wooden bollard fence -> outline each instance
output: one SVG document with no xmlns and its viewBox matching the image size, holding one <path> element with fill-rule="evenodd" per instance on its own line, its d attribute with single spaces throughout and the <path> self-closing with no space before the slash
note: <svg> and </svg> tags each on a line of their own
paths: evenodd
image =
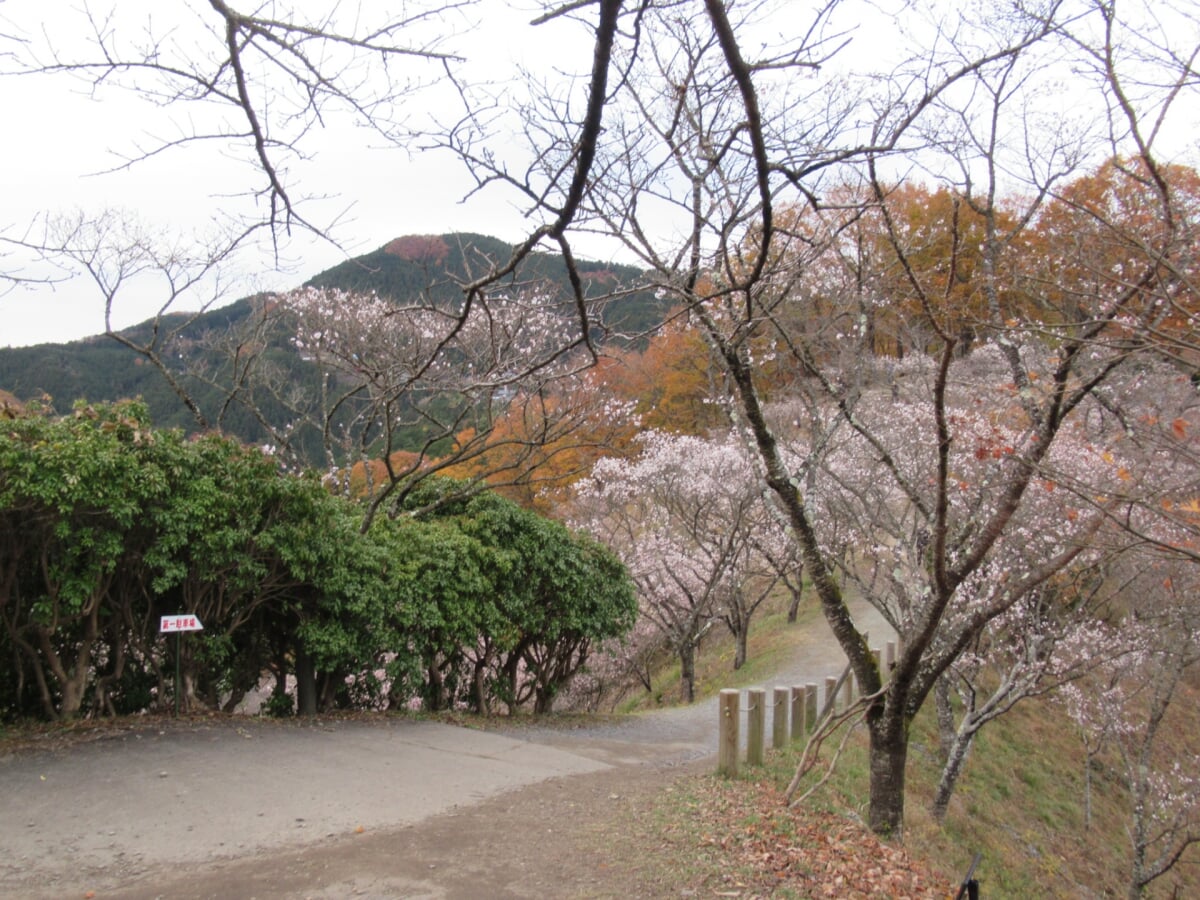
<svg viewBox="0 0 1200 900">
<path fill-rule="evenodd" d="M 718 773 L 727 777 L 736 777 L 738 773 L 738 759 L 740 724 L 740 691 L 733 689 L 723 689 L 719 695 L 719 719 Z"/>
<path fill-rule="evenodd" d="M 765 727 L 766 690 L 762 688 L 752 688 L 747 691 L 748 704 L 747 711 L 748 726 L 747 749 L 747 764 L 762 766 L 765 759 L 764 737 Z"/>
<path fill-rule="evenodd" d="M 841 678 L 826 677 L 824 690 L 825 704 L 818 714 L 820 688 L 814 683 L 789 688 L 776 685 L 772 697 L 772 744 L 775 749 L 783 749 L 790 739 L 795 742 L 815 729 L 819 719 L 834 713 L 840 693 L 847 707 L 854 702 L 856 683 L 848 668 Z M 739 771 L 740 728 L 740 691 L 736 689 L 722 689 L 719 696 L 718 774 L 735 778 Z M 763 765 L 765 758 L 765 737 L 767 693 L 765 688 L 747 689 L 747 764 Z M 894 653 L 893 646 L 888 644 L 888 654 Z M 881 651 L 875 650 L 877 662 Z"/>
<path fill-rule="evenodd" d="M 790 693 L 791 717 L 790 735 L 793 742 L 799 741 L 806 732 L 806 716 L 805 687 L 797 685 L 792 687 Z"/>
<path fill-rule="evenodd" d="M 772 745 L 774 749 L 782 749 L 787 745 L 789 737 L 788 731 L 789 715 L 789 692 L 786 687 L 776 686 L 773 692 L 772 717 Z"/>
</svg>

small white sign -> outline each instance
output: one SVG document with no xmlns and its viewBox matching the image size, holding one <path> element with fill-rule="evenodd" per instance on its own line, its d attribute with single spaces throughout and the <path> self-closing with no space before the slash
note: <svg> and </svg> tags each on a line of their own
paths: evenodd
<svg viewBox="0 0 1200 900">
<path fill-rule="evenodd" d="M 160 633 L 201 631 L 204 627 L 196 615 L 173 615 L 161 617 L 160 626 Z"/>
</svg>

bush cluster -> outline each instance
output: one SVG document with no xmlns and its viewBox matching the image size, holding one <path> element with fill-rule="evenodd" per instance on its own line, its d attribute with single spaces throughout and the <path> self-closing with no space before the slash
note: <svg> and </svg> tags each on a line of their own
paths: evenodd
<svg viewBox="0 0 1200 900">
<path fill-rule="evenodd" d="M 453 482 L 431 482 L 412 494 L 412 507 L 366 525 L 358 504 L 330 494 L 315 474 L 284 474 L 268 454 L 216 434 L 187 440 L 178 432 L 153 429 L 143 404 L 123 402 L 110 405 L 80 405 L 68 416 L 32 409 L 2 422 L 0 437 L 0 721 L 136 712 L 180 701 L 187 707 L 233 710 L 264 683 L 271 690 L 268 711 L 310 713 L 335 707 L 451 706 L 550 709 L 556 694 L 586 662 L 593 643 L 626 632 L 637 613 L 633 590 L 617 558 L 590 539 L 489 493 L 470 494 Z M 175 639 L 158 633 L 162 615 L 196 614 L 205 630 Z M 175 698 L 176 668 L 183 688 Z"/>
</svg>

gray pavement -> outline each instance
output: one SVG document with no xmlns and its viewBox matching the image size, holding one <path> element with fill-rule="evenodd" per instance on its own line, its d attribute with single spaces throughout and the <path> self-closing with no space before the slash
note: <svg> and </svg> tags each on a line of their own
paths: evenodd
<svg viewBox="0 0 1200 900">
<path fill-rule="evenodd" d="M 128 878 L 165 865 L 178 869 L 197 863 L 351 833 L 362 827 L 377 829 L 401 826 L 549 778 L 594 772 L 607 766 L 595 759 L 503 734 L 381 717 L 381 722 L 282 727 L 251 720 L 243 726 L 225 723 L 127 733 L 58 752 L 0 757 L 0 897 L 54 896 L 95 870 Z"/>
<path fill-rule="evenodd" d="M 343 720 L 308 723 L 213 719 L 115 731 L 101 739 L 55 751 L 0 756 L 0 897 L 65 896 L 89 884 L 113 884 L 169 869 L 175 874 L 194 866 L 356 833 L 405 826 L 546 780 L 631 765 L 674 766 L 716 754 L 718 704 L 715 697 L 686 708 L 669 709 L 582 728 L 523 727 L 515 730 L 488 731 L 388 718 L 365 722 Z M 817 683 L 842 671 L 846 660 L 820 618 L 811 626 L 797 630 L 795 661 L 766 686 Z M 853 613 L 880 643 L 888 636 L 876 612 L 861 606 Z"/>
</svg>

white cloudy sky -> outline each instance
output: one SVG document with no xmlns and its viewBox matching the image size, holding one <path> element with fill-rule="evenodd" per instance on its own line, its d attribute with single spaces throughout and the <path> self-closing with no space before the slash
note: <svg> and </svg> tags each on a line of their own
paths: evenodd
<svg viewBox="0 0 1200 900">
<path fill-rule="evenodd" d="M 224 213 L 256 214 L 243 192 L 259 173 L 231 158 L 230 148 L 212 144 L 164 154 L 125 170 L 99 175 L 136 149 L 186 130 L 205 111 L 174 104 L 163 107 L 115 86 L 92 92 L 77 78 L 10 74 L 21 56 L 53 46 L 64 55 L 88 55 L 88 6 L 95 16 L 114 14 L 110 27 L 122 42 L 131 42 L 149 28 L 185 56 L 219 56 L 221 37 L 207 30 L 218 22 L 206 0 L 0 0 L 0 237 L 37 239 L 47 219 L 113 209 L 157 238 L 190 245 Z M 409 154 L 335 114 L 304 140 L 311 159 L 293 165 L 292 181 L 300 191 L 329 198 L 305 209 L 318 224 L 336 221 L 337 246 L 297 231 L 280 246 L 280 258 L 266 251 L 241 257 L 235 273 L 241 279 L 225 288 L 228 301 L 257 290 L 289 288 L 348 256 L 368 252 L 403 234 L 472 231 L 518 241 L 528 226 L 514 197 L 490 190 L 460 203 L 470 186 L 460 163 L 429 153 Z M 560 92 L 583 82 L 591 63 L 591 44 L 577 22 L 556 20 L 532 29 L 528 23 L 541 9 L 540 0 L 462 0 L 462 8 L 429 25 L 440 35 L 452 35 L 440 49 L 463 54 L 468 61 L 457 70 L 470 83 L 490 81 L 500 90 L 515 91 L 517 66 L 536 70 Z M 103 303 L 95 286 L 80 278 L 6 289 L 3 274 L 33 276 L 49 274 L 0 243 L 0 346 L 71 340 L 104 330 Z M 863 0 L 843 6 L 853 42 L 833 63 L 855 66 L 876 65 L 903 46 L 896 29 L 914 27 L 910 0 Z M 405 5 L 383 0 L 245 0 L 244 9 L 297 7 L 322 13 L 333 7 L 350 16 L 388 16 Z M 122 289 L 112 320 L 119 329 L 155 313 L 162 290 L 144 279 Z M 1173 142 L 1187 151 L 1178 161 L 1196 160 L 1200 111 L 1190 102 Z M 442 87 L 411 96 L 411 114 L 416 120 L 430 110 L 445 115 L 455 98 Z M 776 35 L 798 27 L 807 6 L 781 0 L 769 25 Z M 1055 102 L 1062 115 L 1088 120 L 1067 71 Z M 981 0 L 947 0 L 942 8 L 958 14 L 971 5 L 992 8 Z M 614 253 L 612 245 L 577 246 L 580 253 L 601 259 Z M 1134 4 L 1146 16 L 1163 18 L 1164 4 Z M 1175 17 L 1194 30 L 1194 14 L 1187 7 Z M 1170 37 L 1179 29 L 1156 19 L 1150 24 Z M 416 63 L 412 75 L 430 75 L 430 67 Z"/>
<path fill-rule="evenodd" d="M 0 145 L 0 229 L 7 237 L 37 236 L 45 218 L 113 208 L 157 236 L 206 232 L 219 211 L 248 210 L 246 197 L 235 197 L 254 174 L 215 145 L 176 151 L 123 171 L 99 175 L 140 144 L 147 145 L 176 128 L 162 110 L 117 87 L 90 93 L 78 78 L 0 75 L 0 122 L 5 123 Z M 460 201 L 470 186 L 459 163 L 429 153 L 409 154 L 343 118 L 331 117 L 325 129 L 306 140 L 313 159 L 295 166 L 303 190 L 330 198 L 307 208 L 317 222 L 338 221 L 333 231 L 339 247 L 297 231 L 283 245 L 279 265 L 270 251 L 244 258 L 240 274 L 246 276 L 228 300 L 257 289 L 290 287 L 349 256 L 370 251 L 401 234 L 473 231 L 515 240 L 523 236 L 523 216 L 510 200 L 493 192 L 465 203 Z M 466 76 L 475 80 L 511 78 L 516 64 L 548 64 L 586 72 L 591 56 L 577 25 L 565 22 L 528 28 L 533 0 L 522 9 L 519 4 L 486 3 L 436 25 L 459 32 L 443 49 L 467 54 Z M 0 295 L 0 347 L 69 340 L 103 331 L 103 304 L 95 286 L 80 278 L 54 284 L 18 286 Z M 65 52 L 86 46 L 87 24 L 82 0 L 0 0 L 0 54 L 43 43 L 47 34 Z M 157 34 L 185 35 L 194 43 L 206 36 L 198 23 L 214 19 L 207 3 L 182 0 L 120 0 L 114 27 L 136 37 L 150 20 Z M 113 319 L 119 328 L 153 314 L 159 293 L 148 283 L 123 292 Z M 47 273 L 10 250 L 0 252 L 0 265 L 26 276 Z M 417 95 L 413 103 L 449 104 L 447 95 Z M 114 5 L 113 0 L 90 0 L 94 12 Z M 477 20 L 481 8 L 490 14 L 486 22 Z M 413 74 L 433 71 L 417 63 Z"/>
</svg>

